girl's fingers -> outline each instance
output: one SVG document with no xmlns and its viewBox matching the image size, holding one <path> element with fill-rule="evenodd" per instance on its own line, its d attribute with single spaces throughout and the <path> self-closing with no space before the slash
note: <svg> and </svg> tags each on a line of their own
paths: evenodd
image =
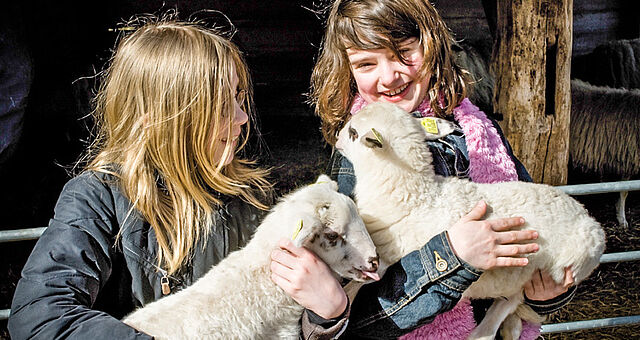
<svg viewBox="0 0 640 340">
<path fill-rule="evenodd" d="M 528 259 L 526 258 L 510 257 L 496 257 L 495 267 L 523 267 L 527 265 L 528 263 Z"/>
<path fill-rule="evenodd" d="M 272 281 L 281 288 L 287 293 L 291 295 L 293 291 L 293 287 L 291 283 L 285 278 L 279 275 L 272 271 L 271 278 Z"/>
<path fill-rule="evenodd" d="M 271 272 L 285 279 L 291 276 L 294 271 L 295 270 L 291 267 L 275 260 L 270 262 L 270 266 Z"/>
<path fill-rule="evenodd" d="M 483 217 L 486 212 L 486 203 L 483 201 L 479 201 L 473 209 L 468 213 L 464 216 L 462 217 L 461 221 L 466 221 L 479 220 Z"/>
<path fill-rule="evenodd" d="M 566 269 L 565 267 L 565 274 L 564 287 L 567 288 L 574 284 L 575 283 L 573 271 L 572 271 L 571 267 L 567 267 Z"/>
<path fill-rule="evenodd" d="M 529 254 L 537 252 L 539 248 L 538 244 L 534 243 L 528 244 L 518 244 L 500 245 L 496 246 L 495 251 L 496 257 L 510 257 Z"/>
<path fill-rule="evenodd" d="M 296 262 L 296 257 L 289 252 L 285 250 L 277 248 L 272 251 L 271 255 L 272 263 L 277 263 L 283 266 L 285 266 L 291 269 L 295 268 Z"/>
<path fill-rule="evenodd" d="M 520 217 L 513 217 L 509 218 L 504 218 L 489 220 L 492 230 L 498 232 L 508 230 L 520 226 L 524 224 L 524 218 Z"/>
<path fill-rule="evenodd" d="M 497 232 L 496 238 L 497 244 L 509 244 L 520 243 L 526 241 L 534 240 L 538 238 L 538 232 L 533 230 L 522 230 L 518 231 L 507 231 Z"/>
<path fill-rule="evenodd" d="M 297 247 L 292 243 L 290 239 L 286 238 L 281 238 L 278 243 L 278 246 L 283 249 L 288 251 L 292 254 L 297 257 L 302 257 L 300 256 L 304 255 L 306 249 L 302 247 Z"/>
</svg>

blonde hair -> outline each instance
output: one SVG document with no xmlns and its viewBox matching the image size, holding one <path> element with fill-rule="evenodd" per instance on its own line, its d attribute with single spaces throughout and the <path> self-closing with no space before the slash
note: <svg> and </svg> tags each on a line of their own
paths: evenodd
<svg viewBox="0 0 640 340">
<path fill-rule="evenodd" d="M 451 48 L 453 41 L 451 34 L 437 11 L 427 0 L 336 0 L 330 8 L 320 54 L 313 71 L 311 80 L 310 101 L 316 112 L 322 119 L 322 129 L 325 139 L 331 144 L 335 143 L 337 133 L 348 118 L 350 105 L 357 91 L 355 81 L 352 75 L 346 49 L 353 48 L 364 50 L 386 48 L 392 51 L 399 60 L 406 62 L 399 51 L 399 43 L 410 38 L 419 38 L 426 60 L 419 70 L 421 77 L 428 77 L 427 92 L 431 107 L 438 117 L 444 117 L 451 114 L 453 110 L 466 95 L 466 72 L 457 66 Z"/>
<path fill-rule="evenodd" d="M 267 171 L 255 167 L 253 162 L 237 158 L 227 165 L 223 164 L 229 153 L 237 152 L 246 144 L 249 130 L 248 123 L 243 128 L 243 137 L 236 150 L 228 142 L 220 160 L 214 158 L 214 142 L 221 133 L 226 133 L 228 141 L 232 139 L 232 126 L 237 90 L 248 93 L 241 106 L 251 116 L 251 85 L 248 70 L 240 52 L 234 44 L 214 31 L 194 24 L 168 20 L 151 20 L 120 40 L 107 70 L 97 96 L 95 113 L 98 133 L 86 156 L 90 161 L 86 169 L 111 174 L 117 177 L 124 194 L 154 229 L 158 244 L 158 265 L 171 273 L 178 271 L 191 256 L 199 239 L 207 238 L 210 231 L 216 206 L 222 203 L 220 195 L 238 196 L 255 207 L 266 208 L 259 200 L 270 193 L 270 185 L 265 178 Z M 233 69 L 239 80 L 238 89 L 232 87 Z"/>
</svg>

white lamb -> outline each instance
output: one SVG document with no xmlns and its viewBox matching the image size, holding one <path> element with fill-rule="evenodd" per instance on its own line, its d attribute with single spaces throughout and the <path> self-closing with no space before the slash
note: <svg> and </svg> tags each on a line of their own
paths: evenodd
<svg viewBox="0 0 640 340">
<path fill-rule="evenodd" d="M 547 185 L 519 182 L 509 182 L 494 184 L 479 184 L 453 177 L 443 177 L 435 174 L 432 164 L 432 156 L 424 139 L 436 139 L 452 131 L 451 123 L 445 120 L 438 120 L 440 131 L 439 135 L 428 134 L 417 119 L 393 104 L 377 103 L 366 107 L 353 117 L 340 132 L 336 146 L 353 164 L 357 181 L 354 191 L 359 211 L 378 249 L 381 264 L 395 263 L 404 255 L 423 246 L 431 237 L 447 229 L 473 208 L 478 201 L 483 200 L 489 205 L 486 219 L 521 216 L 527 220 L 523 228 L 538 230 L 540 251 L 528 256 L 529 264 L 524 267 L 485 271 L 463 294 L 470 298 L 507 298 L 496 300 L 481 324 L 475 329 L 470 339 L 493 339 L 502 321 L 523 302 L 523 286 L 537 269 L 547 270 L 557 283 L 563 281 L 565 267 L 572 267 L 576 284 L 586 278 L 597 266 L 605 245 L 605 235 L 600 226 L 579 203 L 562 192 Z M 507 337 L 519 338 L 521 323 L 512 316 Z"/>
<path fill-rule="evenodd" d="M 242 249 L 232 253 L 191 286 L 173 295 L 161 299 L 133 312 L 122 320 L 127 324 L 158 339 L 297 339 L 299 335 L 299 321 L 303 309 L 270 280 L 270 253 L 282 237 L 294 238 L 294 245 L 304 246 L 315 253 L 339 275 L 359 281 L 369 281 L 377 276 L 376 271 L 378 264 L 376 250 L 352 200 L 337 192 L 337 184 L 322 174 L 316 183 L 298 190 L 284 197 L 264 219 L 250 242 Z"/>
</svg>

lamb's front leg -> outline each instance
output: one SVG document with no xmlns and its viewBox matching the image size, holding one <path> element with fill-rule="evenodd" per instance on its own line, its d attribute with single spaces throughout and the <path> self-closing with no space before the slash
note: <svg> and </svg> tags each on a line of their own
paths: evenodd
<svg viewBox="0 0 640 340">
<path fill-rule="evenodd" d="M 494 339 L 497 332 L 500 326 L 507 316 L 515 311 L 518 306 L 523 302 L 523 295 L 521 291 L 518 294 L 510 296 L 506 298 L 497 298 L 488 310 L 483 320 L 473 331 L 467 339 L 489 340 Z"/>
</svg>

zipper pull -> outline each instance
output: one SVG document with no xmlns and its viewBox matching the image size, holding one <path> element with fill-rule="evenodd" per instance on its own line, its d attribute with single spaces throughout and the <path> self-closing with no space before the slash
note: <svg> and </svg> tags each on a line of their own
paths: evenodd
<svg viewBox="0 0 640 340">
<path fill-rule="evenodd" d="M 164 295 L 166 295 L 170 294 L 171 290 L 169 283 L 169 280 L 166 274 L 167 273 L 163 273 L 163 277 L 161 279 L 161 286 L 162 294 Z"/>
</svg>

